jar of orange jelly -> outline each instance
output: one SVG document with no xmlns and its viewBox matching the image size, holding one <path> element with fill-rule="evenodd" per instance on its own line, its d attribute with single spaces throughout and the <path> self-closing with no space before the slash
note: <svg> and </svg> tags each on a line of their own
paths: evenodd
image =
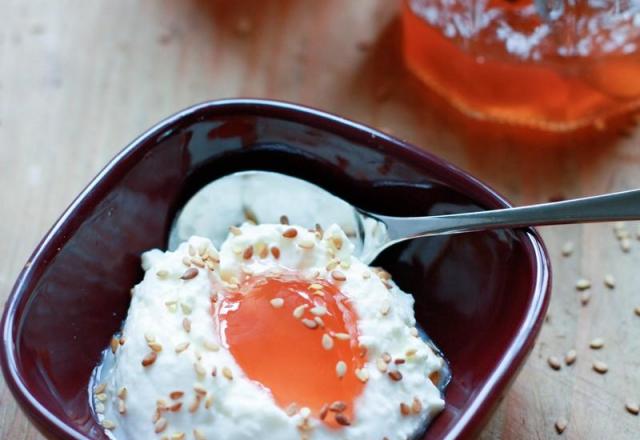
<svg viewBox="0 0 640 440">
<path fill-rule="evenodd" d="M 602 127 L 608 119 L 635 111 L 640 107 L 640 0 L 404 0 L 403 9 L 404 56 L 409 69 L 426 84 L 464 114 L 480 119 L 501 122 L 553 132 L 568 132 L 589 126 Z"/>
</svg>

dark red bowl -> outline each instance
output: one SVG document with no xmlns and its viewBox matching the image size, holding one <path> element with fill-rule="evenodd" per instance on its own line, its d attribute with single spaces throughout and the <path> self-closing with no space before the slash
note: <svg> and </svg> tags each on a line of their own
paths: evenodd
<svg viewBox="0 0 640 440">
<path fill-rule="evenodd" d="M 501 196 L 477 180 L 440 159 L 372 129 L 332 115 L 292 104 L 257 100 L 229 100 L 206 103 L 189 108 L 153 127 L 118 154 L 76 199 L 41 242 L 19 276 L 5 309 L 2 324 L 3 345 L 0 360 L 5 379 L 23 410 L 47 437 L 66 439 L 106 438 L 92 417 L 88 402 L 87 383 L 101 352 L 127 313 L 130 287 L 141 278 L 139 255 L 147 249 L 166 246 L 169 226 L 177 209 L 196 191 L 211 180 L 234 171 L 252 169 L 279 171 L 312 181 L 360 207 L 383 214 L 412 215 L 442 214 L 510 206 Z M 550 295 L 550 269 L 545 249 L 534 229 L 495 231 L 417 240 L 390 248 L 377 261 L 393 274 L 400 287 L 416 296 L 416 317 L 451 363 L 453 378 L 446 392 L 446 408 L 428 429 L 425 439 L 467 438 L 479 430 L 522 365 L 539 331 Z"/>
</svg>

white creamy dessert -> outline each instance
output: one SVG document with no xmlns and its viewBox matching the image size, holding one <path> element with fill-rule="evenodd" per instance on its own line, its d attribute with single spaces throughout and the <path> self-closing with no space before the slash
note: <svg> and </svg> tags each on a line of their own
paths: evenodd
<svg viewBox="0 0 640 440">
<path fill-rule="evenodd" d="M 174 252 L 150 251 L 143 255 L 144 280 L 132 290 L 132 302 L 121 333 L 115 337 L 99 371 L 93 392 L 96 414 L 110 436 L 119 440 L 144 439 L 250 439 L 267 437 L 273 439 L 407 439 L 419 432 L 444 406 L 440 391 L 430 380 L 445 364 L 418 335 L 411 296 L 401 291 L 383 270 L 370 268 L 353 257 L 353 245 L 336 224 L 322 232 L 281 224 L 244 225 L 232 230 L 218 253 L 207 238 L 192 237 Z M 300 383 L 317 394 L 287 400 Z M 279 377 L 283 378 L 261 383 L 256 376 Z M 265 328 L 281 336 L 281 345 Z M 260 359 L 253 365 L 246 359 Z M 248 334 L 232 333 L 239 329 Z"/>
</svg>

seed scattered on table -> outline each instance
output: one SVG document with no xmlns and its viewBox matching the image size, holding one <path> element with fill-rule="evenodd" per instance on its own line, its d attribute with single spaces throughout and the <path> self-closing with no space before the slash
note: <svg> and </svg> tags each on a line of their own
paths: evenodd
<svg viewBox="0 0 640 440">
<path fill-rule="evenodd" d="M 614 276 L 611 274 L 606 274 L 604 277 L 604 285 L 610 289 L 614 289 L 616 285 L 616 282 Z"/>
<path fill-rule="evenodd" d="M 600 374 L 604 374 L 607 373 L 608 369 L 608 365 L 605 363 L 601 361 L 594 361 L 592 366 L 593 370 Z"/>
<path fill-rule="evenodd" d="M 562 434 L 565 430 L 568 424 L 568 422 L 565 417 L 560 417 L 556 420 L 555 424 L 555 428 L 558 434 Z"/>
<path fill-rule="evenodd" d="M 547 360 L 548 364 L 551 368 L 555 370 L 559 370 L 561 368 L 561 364 L 559 359 L 555 356 L 549 356 Z"/>
<path fill-rule="evenodd" d="M 590 288 L 591 286 L 591 281 L 585 278 L 581 278 L 579 279 L 578 279 L 575 286 L 577 290 L 586 290 Z"/>
<path fill-rule="evenodd" d="M 580 297 L 580 301 L 583 306 L 586 306 L 589 302 L 592 296 L 590 291 L 583 291 Z"/>
<path fill-rule="evenodd" d="M 630 242 L 629 238 L 622 238 L 620 241 L 620 247 L 622 251 L 626 253 L 630 252 L 631 246 L 631 240 Z"/>
<path fill-rule="evenodd" d="M 568 365 L 572 365 L 575 361 L 577 357 L 577 353 L 576 350 L 572 349 L 565 354 L 565 364 Z"/>
<path fill-rule="evenodd" d="M 636 307 L 634 310 L 634 313 L 638 316 L 640 316 L 640 307 Z"/>
<path fill-rule="evenodd" d="M 278 308 L 282 308 L 284 304 L 284 299 L 282 298 L 274 298 L 270 300 L 270 305 L 271 303 L 272 307 L 278 309 Z"/>
<path fill-rule="evenodd" d="M 562 247 L 561 252 L 564 257 L 568 257 L 573 254 L 574 248 L 574 243 L 570 241 L 567 241 Z"/>
<path fill-rule="evenodd" d="M 343 378 L 346 373 L 347 369 L 346 363 L 343 361 L 338 361 L 336 365 L 336 373 L 339 378 Z"/>
<path fill-rule="evenodd" d="M 595 339 L 591 340 L 589 346 L 593 349 L 599 349 L 603 347 L 604 345 L 604 339 L 602 338 L 593 338 Z"/>
<path fill-rule="evenodd" d="M 625 403 L 625 408 L 630 414 L 637 415 L 640 413 L 640 406 L 637 401 L 629 400 L 628 399 Z"/>
</svg>

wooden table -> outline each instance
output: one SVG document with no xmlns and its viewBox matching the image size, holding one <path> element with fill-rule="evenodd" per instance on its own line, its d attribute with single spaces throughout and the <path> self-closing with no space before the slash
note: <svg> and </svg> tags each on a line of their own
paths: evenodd
<svg viewBox="0 0 640 440">
<path fill-rule="evenodd" d="M 101 1 L 0 0 L 3 22 L 0 28 L 0 224 L 0 298 L 4 300 L 18 272 L 39 239 L 81 189 L 117 151 L 151 124 L 183 107 L 206 99 L 241 96 L 266 97 L 295 101 L 331 111 L 383 129 L 444 157 L 488 182 L 518 204 L 545 201 L 558 195 L 570 197 L 635 187 L 640 185 L 640 156 L 638 132 L 608 143 L 567 141 L 563 148 L 520 147 L 508 136 L 488 138 L 460 135 L 456 119 L 428 100 L 421 86 L 404 71 L 399 54 L 399 27 L 396 2 L 380 0 L 340 1 L 250 1 L 226 2 L 210 0 L 154 1 Z M 629 254 L 622 253 L 610 225 L 550 227 L 542 231 L 553 260 L 555 287 L 548 320 L 527 363 L 480 438 L 484 439 L 557 438 L 553 423 L 561 415 L 570 422 L 562 437 L 573 439 L 639 439 L 640 417 L 625 412 L 624 399 L 640 400 L 640 319 L 632 310 L 640 304 L 638 292 L 640 245 L 634 237 Z M 0 439 L 32 439 L 41 438 L 18 410 L 3 381 L 0 385 Z M 562 356 L 573 347 L 579 352 L 575 365 L 554 372 L 547 364 L 548 355 Z M 573 284 L 582 275 L 593 281 L 591 302 L 583 307 Z M 608 362 L 610 372 L 599 376 L 590 365 L 595 358 Z M 575 242 L 576 250 L 570 258 L 561 257 L 561 248 L 566 241 Z M 618 282 L 614 290 L 603 287 L 603 274 L 612 273 Z M 590 339 L 603 336 L 606 345 L 598 351 L 589 348 Z M 628 226 L 635 238 L 635 224 Z"/>
</svg>

